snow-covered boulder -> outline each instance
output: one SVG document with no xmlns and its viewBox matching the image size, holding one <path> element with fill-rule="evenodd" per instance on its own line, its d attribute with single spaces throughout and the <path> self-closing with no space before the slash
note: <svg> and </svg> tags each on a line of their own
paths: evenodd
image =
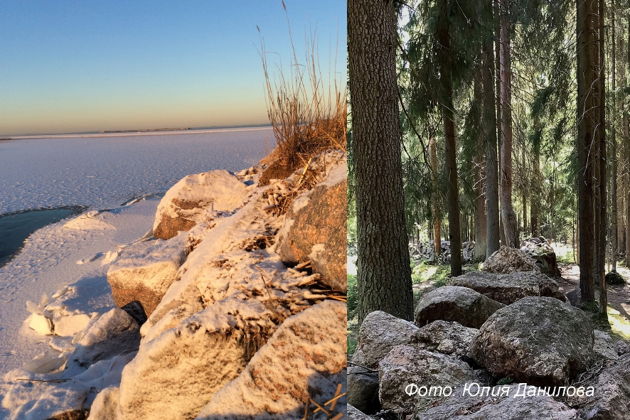
<svg viewBox="0 0 630 420">
<path fill-rule="evenodd" d="M 93 319 L 87 327 L 73 339 L 76 348 L 70 359 L 83 365 L 90 364 L 102 359 L 109 358 L 116 355 L 134 351 L 138 348 L 140 338 L 139 333 L 139 327 L 135 320 L 124 310 L 118 308 L 114 308 L 109 311 Z"/>
<path fill-rule="evenodd" d="M 525 397 L 517 397 L 518 385 L 498 386 L 493 388 L 489 394 L 475 395 L 475 393 L 465 394 L 458 391 L 454 392 L 452 396 L 442 403 L 419 414 L 416 418 L 426 420 L 442 420 L 446 419 L 453 420 L 496 419 L 537 419 L 560 420 L 578 420 L 577 411 L 560 402 L 556 401 L 551 397 L 542 393 Z"/>
<path fill-rule="evenodd" d="M 528 255 L 522 250 L 505 246 L 501 246 L 499 250 L 495 251 L 483 264 L 483 270 L 488 272 L 505 274 L 520 271 L 540 271 L 539 267 L 536 265 L 536 261 Z"/>
<path fill-rule="evenodd" d="M 473 369 L 463 361 L 440 353 L 431 352 L 406 345 L 401 345 L 393 348 L 379 364 L 379 377 L 380 381 L 379 396 L 383 409 L 389 410 L 402 414 L 409 414 L 419 411 L 440 400 L 442 396 L 423 394 L 409 395 L 406 391 L 407 386 L 414 384 L 418 387 L 443 387 L 450 386 L 455 387 L 476 379 Z"/>
<path fill-rule="evenodd" d="M 423 326 L 435 320 L 455 321 L 467 327 L 479 328 L 486 320 L 491 315 L 497 310 L 503 307 L 503 304 L 491 299 L 476 291 L 469 288 L 457 286 L 443 286 L 423 295 L 415 310 L 415 323 L 419 326 Z"/>
<path fill-rule="evenodd" d="M 109 387 L 102 390 L 95 398 L 90 409 L 88 420 L 121 420 L 118 402 L 119 400 L 119 388 L 115 387 Z"/>
<path fill-rule="evenodd" d="M 27 318 L 26 323 L 29 327 L 37 333 L 43 335 L 51 335 L 53 332 L 53 325 L 51 319 L 43 314 L 39 313 L 31 313 L 31 315 Z"/>
<path fill-rule="evenodd" d="M 231 212 L 242 205 L 248 193 L 247 187 L 235 176 L 224 170 L 211 171 L 187 176 L 183 178 L 168 190 L 158 206 L 153 227 L 153 234 L 156 238 L 167 239 L 174 237 L 181 231 L 187 231 L 197 224 L 208 218 L 206 211 L 215 212 Z"/>
<path fill-rule="evenodd" d="M 120 386 L 120 408 L 123 418 L 147 419 L 193 418 L 218 390 L 240 374 L 254 354 L 276 328 L 271 310 L 267 309 L 261 301 L 251 300 L 226 299 L 216 303 L 182 321 L 174 327 L 155 335 L 151 335 L 151 339 L 144 338 L 135 359 L 125 367 Z"/>
<path fill-rule="evenodd" d="M 401 319 L 382 311 L 375 311 L 368 314 L 361 325 L 359 333 L 358 345 L 352 359 L 352 363 L 372 369 L 377 369 L 379 361 L 385 357 L 394 346 L 405 344 L 411 344 L 417 342 L 417 335 L 419 328 L 411 322 Z"/>
<path fill-rule="evenodd" d="M 527 297 L 497 311 L 486 321 L 473 341 L 471 351 L 474 359 L 497 377 L 509 376 L 515 380 L 537 385 L 563 385 L 588 368 L 594 357 L 593 349 L 594 339 L 592 322 L 584 312 L 556 299 L 547 297 Z"/>
<path fill-rule="evenodd" d="M 120 308 L 134 301 L 139 301 L 147 315 L 151 314 L 172 283 L 176 278 L 178 269 L 185 258 L 186 253 L 183 237 L 179 236 L 166 241 L 160 239 L 137 242 L 122 250 L 118 258 L 111 265 L 107 274 L 107 279 L 115 302 Z"/>
<path fill-rule="evenodd" d="M 451 279 L 449 283 L 454 286 L 460 286 L 472 289 L 494 300 L 508 305 L 524 297 L 531 296 L 544 296 L 553 297 L 562 301 L 566 300 L 565 296 L 561 292 L 557 283 L 549 277 L 536 271 L 522 272 L 515 272 L 507 274 L 498 274 L 479 271 L 474 271 Z"/>
<path fill-rule="evenodd" d="M 346 251 L 347 244 L 346 231 L 347 209 L 347 164 L 344 158 L 331 168 L 325 180 L 313 188 L 296 197 L 287 215 L 283 226 L 278 234 L 276 249 L 283 261 L 294 264 L 307 261 L 311 262 L 314 271 L 321 274 L 323 283 L 336 290 L 343 291 L 347 290 Z"/>
<path fill-rule="evenodd" d="M 240 375 L 214 395 L 208 404 L 202 409 L 197 418 L 202 419 L 227 419 L 264 416 L 272 417 L 274 415 L 284 418 L 300 418 L 304 412 L 304 402 L 310 398 L 322 405 L 335 396 L 338 384 L 342 384 L 342 392 L 345 392 L 346 343 L 345 330 L 338 326 L 346 324 L 346 305 L 340 302 L 327 300 L 286 319 L 265 345 L 254 356 Z M 344 400 L 337 400 L 336 411 L 343 412 Z"/>
</svg>

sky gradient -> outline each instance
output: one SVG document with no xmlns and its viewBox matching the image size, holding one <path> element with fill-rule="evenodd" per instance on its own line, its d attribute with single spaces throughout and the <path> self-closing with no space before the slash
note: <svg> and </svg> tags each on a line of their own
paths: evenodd
<svg viewBox="0 0 630 420">
<path fill-rule="evenodd" d="M 106 1 L 62 0 L 6 0 L 0 9 L 0 135 L 83 132 L 91 131 L 245 125 L 267 123 L 264 94 L 264 83 L 259 52 L 262 34 L 272 63 L 286 65 L 290 59 L 287 22 L 280 0 L 242 0 L 238 1 L 204 0 L 110 0 Z M 321 70 L 332 71 L 345 80 L 346 6 L 345 0 L 285 0 L 300 60 L 307 35 L 317 33 Z"/>
</svg>

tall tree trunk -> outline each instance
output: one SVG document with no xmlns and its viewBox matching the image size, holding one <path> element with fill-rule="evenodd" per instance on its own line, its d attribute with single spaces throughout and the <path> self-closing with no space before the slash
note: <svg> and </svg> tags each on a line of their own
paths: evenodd
<svg viewBox="0 0 630 420">
<path fill-rule="evenodd" d="M 576 28 L 577 41 L 576 45 L 577 53 L 577 80 L 578 84 L 577 107 L 578 134 L 576 142 L 578 161 L 578 218 L 579 240 L 580 282 L 581 298 L 583 302 L 592 302 L 594 298 L 593 263 L 594 228 L 593 175 L 594 177 L 593 159 L 590 153 L 593 149 L 596 138 L 595 126 L 598 116 L 594 96 L 590 91 L 596 82 L 598 65 L 597 42 L 598 5 L 596 0 L 576 0 L 577 17 Z"/>
<path fill-rule="evenodd" d="M 394 0 L 348 0 L 348 42 L 349 84 L 352 110 L 353 156 L 355 160 L 358 264 L 358 314 L 360 323 L 369 312 L 381 310 L 407 320 L 413 319 L 413 302 L 410 263 L 405 219 L 401 155 L 401 133 L 399 119 L 396 66 L 397 16 Z"/>
<path fill-rule="evenodd" d="M 616 79 L 616 59 L 615 8 L 615 0 L 612 0 L 613 9 L 611 15 L 611 27 L 612 65 L 612 89 L 613 93 L 612 97 L 610 125 L 611 143 L 611 175 L 610 179 L 611 185 L 611 227 L 610 231 L 612 236 L 611 241 L 611 259 L 612 271 L 616 271 L 618 248 L 618 213 L 617 208 L 618 204 L 617 189 L 617 170 L 618 172 L 617 157 L 616 126 L 615 114 L 616 115 L 615 99 Z"/>
<path fill-rule="evenodd" d="M 507 0 L 499 0 L 500 31 L 499 35 L 500 91 L 501 127 L 501 218 L 505 237 L 506 245 L 512 247 L 518 247 L 517 221 L 512 202 L 512 143 L 513 139 L 512 124 L 511 93 L 511 65 L 510 28 Z"/>
<path fill-rule="evenodd" d="M 438 170 L 437 145 L 435 136 L 431 133 L 429 140 L 429 155 L 431 171 L 433 197 L 431 201 L 432 223 L 434 247 L 434 253 L 437 258 L 441 253 L 441 214 L 439 202 L 439 189 Z"/>
<path fill-rule="evenodd" d="M 497 137 L 496 110 L 495 101 L 494 76 L 495 64 L 492 39 L 487 39 L 482 46 L 482 88 L 483 92 L 482 113 L 482 130 L 486 145 L 485 185 L 486 213 L 487 218 L 486 229 L 487 233 L 486 235 L 487 245 L 486 258 L 499 249 L 499 216 L 498 183 Z"/>
<path fill-rule="evenodd" d="M 625 190 L 626 194 L 625 199 L 625 205 L 626 219 L 625 226 L 626 230 L 625 235 L 625 258 L 626 266 L 630 268 L 630 148 L 629 107 L 630 105 L 627 99 L 624 100 L 623 115 L 623 139 L 625 146 L 625 171 Z M 626 49 L 626 59 L 624 65 L 620 68 L 624 70 L 622 79 L 624 84 L 624 88 L 627 90 L 629 86 L 628 77 L 629 75 L 628 66 L 630 62 L 630 17 L 627 17 L 627 38 L 625 43 Z"/>
<path fill-rule="evenodd" d="M 453 90 L 451 73 L 453 64 L 450 37 L 450 27 L 448 18 L 449 0 L 443 0 L 440 4 L 440 11 L 437 24 L 438 56 L 441 71 L 440 78 L 441 95 L 442 99 L 441 108 L 442 113 L 445 139 L 445 155 L 447 178 L 447 200 L 449 228 L 449 237 L 451 253 L 451 276 L 459 276 L 462 272 L 460 216 L 456 154 L 456 144 L 455 117 L 453 99 Z"/>
<path fill-rule="evenodd" d="M 487 220 L 485 200 L 486 200 L 483 184 L 485 176 L 484 170 L 485 152 L 485 142 L 483 112 L 483 106 L 482 104 L 479 114 L 478 124 L 479 130 L 477 134 L 475 154 L 473 159 L 474 183 L 473 187 L 474 199 L 474 238 L 475 242 L 474 253 L 474 259 L 478 261 L 483 261 L 485 257 L 487 245 Z M 483 64 L 477 66 L 474 81 L 474 100 L 476 103 L 483 104 L 483 74 L 484 69 Z"/>
<path fill-rule="evenodd" d="M 598 68 L 599 72 L 598 83 L 598 119 L 597 140 L 599 143 L 598 152 L 599 164 L 599 201 L 596 201 L 599 223 L 599 230 L 597 260 L 597 272 L 600 290 L 600 311 L 605 317 L 607 314 L 607 294 L 605 278 L 605 267 L 607 243 L 606 233 L 607 229 L 607 171 L 606 129 L 605 106 L 606 102 L 605 87 L 605 6 L 605 0 L 599 0 L 598 5 L 599 27 L 599 38 L 598 42 L 599 52 L 599 64 Z"/>
<path fill-rule="evenodd" d="M 530 216 L 531 236 L 540 236 L 539 221 L 539 217 L 541 201 L 541 184 L 540 163 L 540 144 L 538 143 L 533 145 L 533 172 L 534 178 L 532 183 L 530 212 L 531 212 Z"/>
</svg>

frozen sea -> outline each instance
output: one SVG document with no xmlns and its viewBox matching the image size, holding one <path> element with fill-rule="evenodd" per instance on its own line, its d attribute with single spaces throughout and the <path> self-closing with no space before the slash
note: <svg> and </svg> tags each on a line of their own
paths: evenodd
<svg viewBox="0 0 630 420">
<path fill-rule="evenodd" d="M 69 206 L 82 206 L 100 209 L 119 205 L 128 200 L 141 195 L 163 192 L 185 175 L 216 169 L 239 170 L 253 165 L 274 147 L 273 134 L 271 128 L 252 128 L 248 129 L 225 129 L 179 132 L 164 134 L 123 135 L 96 137 L 71 136 L 67 137 L 28 138 L 0 141 L 0 214 L 35 208 Z"/>
<path fill-rule="evenodd" d="M 23 322 L 29 314 L 26 307 L 26 301 L 38 302 L 43 295 L 48 297 L 65 287 L 75 295 L 70 301 L 100 313 L 114 306 L 105 277 L 108 265 L 106 254 L 145 235 L 151 228 L 158 199 L 150 195 L 162 193 L 185 175 L 216 169 L 240 170 L 254 165 L 274 147 L 273 136 L 270 127 L 147 135 L 111 135 L 100 137 L 80 137 L 24 138 L 0 142 L 0 215 L 32 209 L 77 206 L 99 210 L 97 218 L 108 225 L 109 229 L 70 229 L 65 226 L 67 219 L 43 227 L 31 234 L 15 257 L 0 269 L 0 400 L 7 384 L 1 379 L 6 372 L 19 367 L 47 347 L 46 342 L 52 338 L 36 336 Z M 145 200 L 129 205 L 122 204 L 140 196 L 150 196 Z M 0 406 L 0 419 L 7 415 Z"/>
</svg>

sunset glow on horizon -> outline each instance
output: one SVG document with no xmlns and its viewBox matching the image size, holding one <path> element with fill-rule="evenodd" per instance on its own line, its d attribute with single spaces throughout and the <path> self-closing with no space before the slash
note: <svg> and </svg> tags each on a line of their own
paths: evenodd
<svg viewBox="0 0 630 420">
<path fill-rule="evenodd" d="M 279 0 L 230 2 L 186 1 L 85 2 L 68 0 L 24 2 L 13 0 L 4 3 L 0 18 L 0 49 L 3 59 L 0 68 L 0 136 L 30 134 L 252 125 L 267 124 L 264 81 L 259 50 L 262 35 L 272 63 L 286 65 L 291 57 L 286 17 Z M 285 0 L 299 58 L 307 35 L 315 32 L 318 40 L 320 63 L 324 72 L 345 75 L 345 1 L 329 0 L 313 3 L 294 0 Z"/>
</svg>

